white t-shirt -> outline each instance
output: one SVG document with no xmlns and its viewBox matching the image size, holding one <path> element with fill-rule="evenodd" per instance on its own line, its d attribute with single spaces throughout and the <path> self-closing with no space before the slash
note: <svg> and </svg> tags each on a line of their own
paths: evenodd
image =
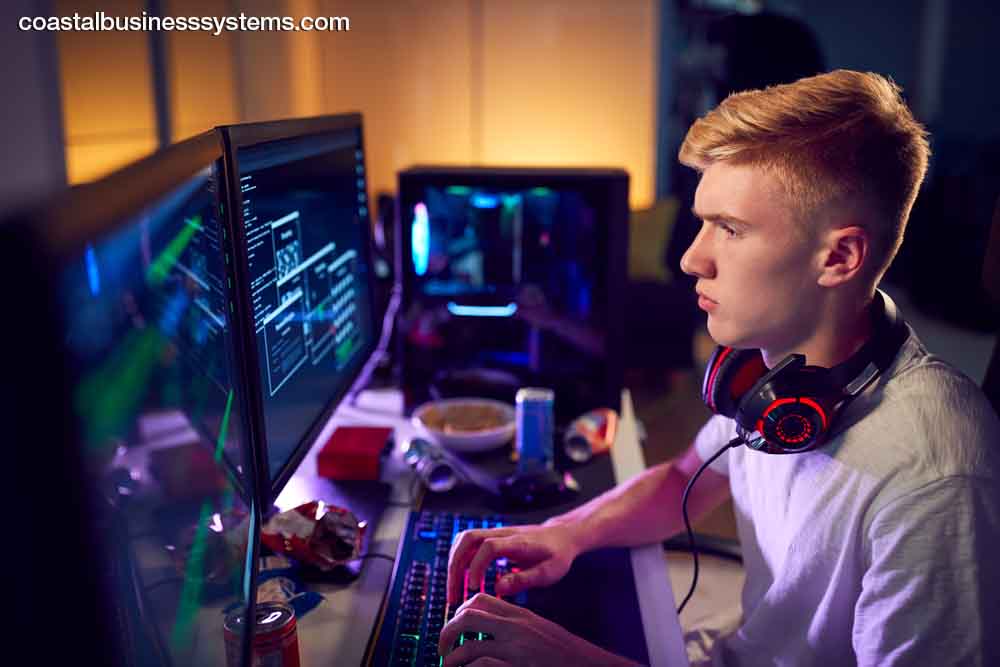
<svg viewBox="0 0 1000 667">
<path fill-rule="evenodd" d="M 729 477 L 746 572 L 740 628 L 714 645 L 713 664 L 727 667 L 753 665 L 1000 665 L 1000 421 L 980 389 L 968 378 L 928 352 L 912 331 L 890 370 L 850 404 L 835 426 L 834 437 L 819 450 L 794 455 L 770 455 L 743 446 L 727 451 L 711 468 Z M 706 460 L 735 435 L 735 421 L 715 415 L 695 438 L 700 457 Z"/>
</svg>

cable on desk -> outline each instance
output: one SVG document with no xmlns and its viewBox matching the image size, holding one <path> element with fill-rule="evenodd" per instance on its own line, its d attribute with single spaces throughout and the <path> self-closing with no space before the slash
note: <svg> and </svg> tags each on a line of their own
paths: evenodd
<svg viewBox="0 0 1000 667">
<path fill-rule="evenodd" d="M 699 573 L 698 551 L 687 511 L 687 503 L 690 491 L 699 477 L 706 468 L 726 451 L 731 448 L 744 443 L 742 436 L 736 436 L 701 465 L 685 487 L 682 498 L 682 512 L 694 565 L 692 581 L 689 590 L 677 609 L 678 616 L 682 612 L 695 590 Z"/>
<path fill-rule="evenodd" d="M 377 559 L 381 559 L 391 561 L 389 562 L 395 563 L 395 557 L 386 554 L 378 553 L 362 554 L 357 560 Z"/>
<path fill-rule="evenodd" d="M 402 287 L 400 283 L 394 283 L 390 293 L 390 298 L 384 314 L 380 336 L 375 349 L 353 383 L 344 401 L 347 405 L 355 406 L 359 394 L 370 382 L 376 366 L 386 357 L 388 345 L 390 341 L 396 314 L 399 308 L 402 297 Z"/>
</svg>

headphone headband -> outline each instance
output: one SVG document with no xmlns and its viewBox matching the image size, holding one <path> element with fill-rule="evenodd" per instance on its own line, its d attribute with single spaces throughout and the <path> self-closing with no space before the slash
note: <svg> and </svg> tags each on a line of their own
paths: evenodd
<svg viewBox="0 0 1000 667">
<path fill-rule="evenodd" d="M 845 395 L 852 398 L 858 395 L 880 374 L 888 370 L 902 346 L 909 336 L 909 331 L 894 302 L 885 292 L 876 289 L 872 304 L 877 302 L 873 334 L 856 353 L 843 362 L 829 369 L 829 374 L 834 383 L 843 388 Z"/>
</svg>

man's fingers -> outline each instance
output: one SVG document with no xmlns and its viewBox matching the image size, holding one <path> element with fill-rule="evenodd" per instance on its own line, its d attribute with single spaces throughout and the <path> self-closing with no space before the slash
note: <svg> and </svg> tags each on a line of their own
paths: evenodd
<svg viewBox="0 0 1000 667">
<path fill-rule="evenodd" d="M 444 657 L 442 667 L 458 667 L 462 665 L 489 666 L 501 665 L 505 666 L 517 664 L 512 658 L 507 656 L 510 647 L 505 643 L 487 640 L 475 640 L 466 642 Z"/>
<path fill-rule="evenodd" d="M 479 590 L 487 567 L 495 560 L 501 556 L 506 555 L 509 550 L 520 538 L 513 536 L 508 537 L 492 537 L 484 539 L 468 565 L 468 584 L 470 590 Z"/>
<path fill-rule="evenodd" d="M 462 597 L 465 572 L 469 562 L 475 554 L 479 544 L 490 531 L 484 530 L 470 530 L 461 532 L 455 539 L 450 548 L 446 593 L 446 598 L 449 605 L 461 601 Z"/>
<path fill-rule="evenodd" d="M 531 565 L 546 560 L 552 556 L 547 548 L 532 542 L 531 538 L 521 533 L 507 537 L 489 538 L 483 541 L 468 567 L 470 589 L 474 585 L 478 588 L 486 570 L 493 561 L 501 557 L 505 557 L 522 564 Z"/>
<path fill-rule="evenodd" d="M 472 607 L 466 607 L 453 618 L 442 630 L 439 637 L 438 650 L 440 655 L 447 656 L 452 652 L 452 648 L 463 632 L 486 633 L 498 638 L 505 635 L 502 629 L 502 619 L 489 611 Z M 463 664 L 476 657 L 488 655 L 495 657 L 504 657 L 498 653 L 478 652 L 452 664 Z M 448 664 L 447 657 L 444 664 Z"/>
<path fill-rule="evenodd" d="M 500 536 L 507 535 L 513 532 L 511 528 L 499 528 L 486 530 L 470 530 L 461 532 L 455 539 L 450 550 L 446 591 L 447 600 L 450 605 L 461 601 L 465 572 L 470 562 L 475 555 L 480 544 L 489 536 L 495 535 Z"/>
<path fill-rule="evenodd" d="M 477 544 L 487 537 L 500 537 L 514 534 L 518 531 L 512 527 L 499 527 L 501 528 L 483 529 L 471 529 L 460 532 L 453 541 L 450 550 L 449 558 L 453 559 L 469 549 L 472 545 Z"/>
<path fill-rule="evenodd" d="M 495 615 L 503 617 L 508 617 L 521 611 L 522 608 L 491 595 L 483 593 L 477 593 L 466 601 L 456 610 L 456 614 L 465 609 L 470 607 L 489 612 Z"/>
<path fill-rule="evenodd" d="M 512 572 L 503 576 L 496 584 L 496 594 L 504 596 L 512 596 L 529 589 L 550 584 L 552 577 L 550 561 L 546 560 L 533 567 L 517 572 Z"/>
</svg>

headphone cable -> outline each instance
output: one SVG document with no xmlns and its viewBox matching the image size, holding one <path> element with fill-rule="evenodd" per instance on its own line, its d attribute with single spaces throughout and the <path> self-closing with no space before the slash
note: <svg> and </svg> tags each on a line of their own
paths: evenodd
<svg viewBox="0 0 1000 667">
<path fill-rule="evenodd" d="M 694 564 L 693 577 L 689 590 L 677 609 L 677 615 L 681 614 L 696 588 L 699 572 L 699 565 L 697 549 L 687 510 L 687 503 L 690 491 L 698 478 L 706 468 L 726 451 L 745 442 L 742 436 L 737 436 L 720 449 L 702 464 L 687 484 L 683 493 L 682 502 L 682 513 L 687 533 Z"/>
</svg>

